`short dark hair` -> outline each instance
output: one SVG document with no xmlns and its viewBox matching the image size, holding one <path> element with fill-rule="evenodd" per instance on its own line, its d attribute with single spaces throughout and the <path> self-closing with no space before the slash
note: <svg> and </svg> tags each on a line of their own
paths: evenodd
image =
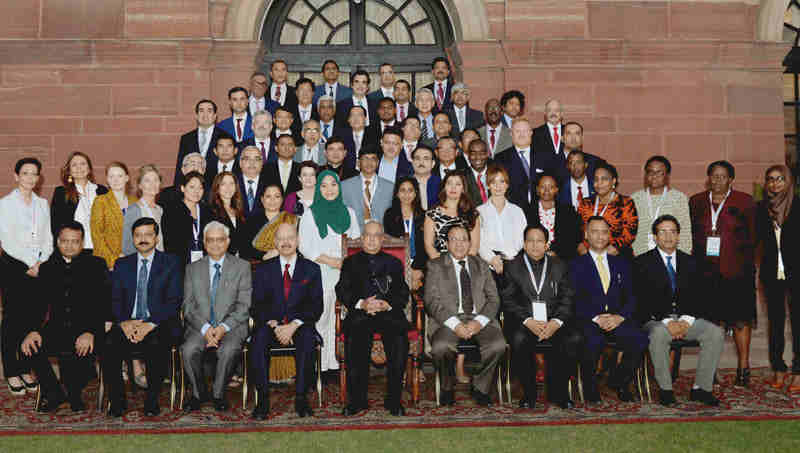
<svg viewBox="0 0 800 453">
<path fill-rule="evenodd" d="M 446 57 L 439 56 L 441 57 L 435 57 L 432 62 L 431 65 L 431 69 L 433 69 L 434 68 L 436 63 L 440 62 L 444 62 L 449 70 L 451 69 L 450 66 L 449 62 Z"/>
<path fill-rule="evenodd" d="M 418 125 L 421 125 L 421 122 L 418 116 L 414 116 L 412 115 L 413 116 L 408 116 L 400 123 L 400 127 L 403 128 L 404 128 L 409 120 L 416 120 L 418 123 Z"/>
<path fill-rule="evenodd" d="M 537 224 L 530 224 L 526 227 L 524 231 L 523 238 L 524 240 L 526 238 L 528 233 L 532 230 L 538 230 L 542 232 L 546 241 L 549 241 L 549 232 L 544 226 L 539 223 L 535 223 Z"/>
<path fill-rule="evenodd" d="M 465 128 L 461 133 L 462 137 L 467 132 L 472 132 L 479 136 L 480 138 L 480 134 L 477 129 L 473 128 Z"/>
<path fill-rule="evenodd" d="M 260 71 L 255 71 L 251 74 L 250 79 L 251 79 L 257 76 L 262 76 L 266 78 L 267 78 L 267 76 L 264 72 Z"/>
<path fill-rule="evenodd" d="M 348 112 L 348 119 L 354 109 L 361 109 L 366 119 L 367 115 L 367 112 L 365 108 L 363 106 L 359 105 L 354 105 L 352 106 L 351 106 Z"/>
<path fill-rule="evenodd" d="M 676 226 L 678 232 L 680 232 L 680 224 L 678 220 L 672 215 L 668 214 L 664 214 L 655 219 L 651 227 L 651 231 L 653 235 L 657 235 L 657 228 L 660 224 L 664 222 L 669 221 L 673 222 Z"/>
<path fill-rule="evenodd" d="M 575 125 L 579 127 L 582 136 L 584 129 L 582 125 L 576 121 L 569 121 L 564 124 L 564 130 L 566 130 L 566 127 L 571 125 Z"/>
<path fill-rule="evenodd" d="M 335 60 L 331 59 L 328 59 L 324 61 L 321 68 L 321 72 L 324 72 L 324 69 L 327 64 L 331 63 L 335 65 L 338 72 L 340 69 L 338 64 Z"/>
<path fill-rule="evenodd" d="M 667 175 L 671 173 L 671 164 L 669 160 L 664 156 L 660 155 L 656 155 L 649 158 L 644 165 L 645 171 L 647 167 L 651 162 L 660 162 L 665 166 Z"/>
<path fill-rule="evenodd" d="M 205 185 L 205 180 L 204 175 L 197 171 L 193 170 L 183 176 L 183 179 L 180 185 L 184 187 L 193 179 L 198 179 L 202 185 Z"/>
<path fill-rule="evenodd" d="M 301 85 L 305 84 L 309 84 L 311 88 L 312 92 L 313 90 L 314 92 L 315 86 L 314 82 L 311 79 L 306 77 L 302 77 L 297 81 L 295 85 L 295 89 L 299 88 Z"/>
<path fill-rule="evenodd" d="M 586 160 L 586 153 L 582 151 L 584 150 L 579 149 L 575 149 L 571 151 L 567 157 L 567 159 L 574 154 L 576 155 L 580 155 L 585 164 Z"/>
<path fill-rule="evenodd" d="M 235 145 L 236 142 L 234 137 L 224 131 L 220 131 L 220 132 L 214 145 L 215 149 L 217 145 L 221 140 L 229 140 Z"/>
<path fill-rule="evenodd" d="M 195 114 L 199 113 L 199 108 L 201 104 L 207 103 L 211 104 L 214 112 L 215 114 L 218 111 L 216 103 L 212 100 L 208 99 L 202 99 L 196 103 L 195 110 Z"/>
<path fill-rule="evenodd" d="M 270 65 L 270 71 L 272 70 L 277 63 L 283 63 L 288 69 L 288 65 L 285 60 L 281 59 L 275 59 L 277 60 L 273 60 Z"/>
<path fill-rule="evenodd" d="M 610 229 L 610 225 L 609 223 L 603 216 L 597 215 L 592 215 L 587 219 L 586 224 L 587 228 L 592 221 L 600 221 L 604 222 Z"/>
<path fill-rule="evenodd" d="M 525 108 L 525 96 L 521 91 L 517 90 L 512 90 L 505 92 L 502 96 L 500 100 L 500 104 L 503 109 L 507 103 L 513 98 L 517 98 L 520 103 L 521 112 L 524 112 Z"/>
<path fill-rule="evenodd" d="M 325 146 L 325 150 L 333 144 L 340 144 L 346 148 L 346 146 L 343 140 L 339 137 L 334 135 L 334 136 L 329 137 L 326 141 Z"/>
<path fill-rule="evenodd" d="M 311 168 L 314 170 L 315 174 L 319 172 L 319 165 L 314 162 L 315 161 L 309 160 L 307 160 L 300 163 L 298 173 L 299 174 L 302 172 L 303 168 Z"/>
<path fill-rule="evenodd" d="M 457 146 L 459 142 L 458 141 L 453 135 L 447 135 L 440 138 L 439 139 L 437 143 L 437 149 L 438 149 L 440 144 L 445 140 L 451 140 L 454 142 L 454 146 L 458 147 Z"/>
<path fill-rule="evenodd" d="M 710 176 L 712 172 L 715 167 L 722 167 L 727 171 L 728 175 L 731 179 L 735 179 L 735 170 L 733 165 L 729 162 L 725 160 L 720 160 L 710 163 L 707 169 L 707 176 Z"/>
<path fill-rule="evenodd" d="M 231 87 L 228 91 L 228 98 L 230 99 L 232 95 L 233 94 L 237 92 L 241 92 L 245 93 L 245 96 L 249 96 L 249 93 L 247 89 L 243 87 L 239 86 Z"/>
<path fill-rule="evenodd" d="M 593 178 L 595 174 L 596 176 L 597 171 L 603 169 L 609 172 L 613 179 L 617 179 L 617 184 L 619 184 L 618 172 L 615 166 L 604 161 L 601 161 L 596 164 L 594 171 Z"/>
<path fill-rule="evenodd" d="M 152 225 L 154 229 L 155 234 L 158 235 L 159 233 L 159 226 L 157 222 L 153 218 L 149 217 L 141 217 L 134 222 L 131 228 L 131 232 L 134 233 L 136 229 L 142 226 Z"/>
<path fill-rule="evenodd" d="M 429 152 L 430 152 L 432 157 L 435 156 L 433 149 L 432 149 L 428 146 L 420 143 L 419 142 L 417 146 L 412 152 L 412 159 L 413 159 L 418 150 L 425 150 Z"/>
<path fill-rule="evenodd" d="M 85 237 L 85 230 L 83 225 L 79 222 L 75 220 L 70 220 L 63 223 L 57 227 L 55 237 L 58 238 L 63 230 L 67 229 L 80 232 L 82 238 Z"/>
<path fill-rule="evenodd" d="M 389 135 L 394 135 L 398 136 L 402 141 L 404 137 L 404 134 L 401 128 L 397 126 L 390 126 L 385 128 L 382 136 Z"/>
<path fill-rule="evenodd" d="M 350 82 L 352 86 L 355 77 L 359 75 L 366 76 L 367 80 L 367 84 L 369 85 L 371 80 L 368 72 L 362 69 L 358 69 L 352 73 L 350 77 Z"/>
<path fill-rule="evenodd" d="M 400 79 L 395 82 L 395 86 L 396 86 L 401 83 L 405 84 L 410 92 L 411 90 L 411 85 L 407 80 L 403 79 Z"/>
<path fill-rule="evenodd" d="M 384 62 L 379 65 L 379 69 L 385 66 L 391 66 L 393 69 L 393 65 L 392 64 L 387 62 Z"/>
<path fill-rule="evenodd" d="M 378 156 L 379 152 L 378 148 L 375 144 L 371 143 L 369 144 L 365 144 L 361 148 L 359 152 L 358 158 L 360 159 L 361 157 L 366 155 L 371 154 Z"/>
<path fill-rule="evenodd" d="M 295 144 L 295 141 L 293 136 L 291 135 L 293 134 L 283 134 L 276 138 L 276 145 L 279 143 L 282 138 L 286 137 L 291 140 L 293 145 Z"/>
<path fill-rule="evenodd" d="M 378 105 L 380 108 L 380 105 L 387 102 L 391 103 L 393 107 L 396 107 L 396 102 L 393 98 L 389 97 L 383 97 L 378 101 Z"/>
<path fill-rule="evenodd" d="M 32 157 L 26 157 L 18 160 L 15 165 L 15 174 L 19 175 L 19 173 L 24 165 L 29 164 L 35 165 L 37 169 L 37 173 L 41 173 L 42 165 L 40 161 L 36 158 Z"/>
<path fill-rule="evenodd" d="M 293 112 L 284 106 L 282 106 L 280 107 L 276 108 L 275 112 L 274 117 L 276 117 L 278 112 L 281 111 L 283 111 L 289 113 L 292 118 L 294 118 Z"/>
<path fill-rule="evenodd" d="M 471 240 L 471 233 L 469 229 L 465 226 L 461 224 L 454 224 L 447 227 L 443 227 L 447 230 L 442 232 L 444 233 L 444 234 L 448 241 L 450 239 L 449 236 L 450 232 L 456 229 L 463 229 L 467 234 L 469 240 Z"/>
</svg>

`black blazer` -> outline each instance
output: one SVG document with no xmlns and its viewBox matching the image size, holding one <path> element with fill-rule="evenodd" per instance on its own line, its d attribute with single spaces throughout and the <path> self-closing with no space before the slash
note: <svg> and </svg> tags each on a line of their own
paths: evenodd
<svg viewBox="0 0 800 453">
<path fill-rule="evenodd" d="M 300 113 L 299 101 L 294 110 L 292 111 L 294 119 L 292 125 L 293 135 L 295 135 L 296 145 L 299 146 L 303 144 L 304 140 L 302 137 L 302 132 L 303 124 Z M 319 116 L 316 105 L 312 101 L 311 108 L 311 112 L 310 119 L 319 121 Z M 320 135 L 323 133 L 320 129 Z"/>
<path fill-rule="evenodd" d="M 182 200 L 180 202 L 171 204 L 164 208 L 161 224 L 164 241 L 164 251 L 177 256 L 182 264 L 186 264 L 190 262 L 190 252 L 194 238 L 193 235 L 193 218 L 188 208 Z M 202 202 L 198 205 L 200 218 L 198 239 L 201 251 L 203 249 L 203 228 L 212 220 L 210 209 Z"/>
<path fill-rule="evenodd" d="M 533 130 L 533 148 L 538 152 L 549 152 L 555 156 L 556 152 L 551 137 L 548 123 L 544 123 Z M 562 123 L 561 131 L 561 135 L 559 138 L 559 148 L 558 153 L 563 155 L 564 144 L 563 141 L 563 132 L 565 128 Z"/>
<path fill-rule="evenodd" d="M 74 220 L 75 213 L 78 203 L 74 203 L 66 199 L 66 190 L 64 186 L 57 186 L 54 191 L 51 206 L 51 228 L 54 240 L 58 227 L 66 223 Z M 96 195 L 103 195 L 109 191 L 104 185 L 97 185 Z"/>
<path fill-rule="evenodd" d="M 651 320 L 660 321 L 674 313 L 696 317 L 706 317 L 708 303 L 702 295 L 701 286 L 705 284 L 700 273 L 695 258 L 679 250 L 676 251 L 677 269 L 676 267 L 677 292 L 673 294 L 667 270 L 658 248 L 655 248 L 635 258 L 634 263 L 634 289 L 638 301 L 636 313 L 637 320 L 643 324 Z"/>
<path fill-rule="evenodd" d="M 533 316 L 531 301 L 537 298 L 526 262 L 527 255 L 524 251 L 504 265 L 505 287 L 501 289 L 502 299 L 501 305 L 505 318 L 505 327 L 521 326 L 525 319 Z M 567 262 L 558 258 L 547 256 L 547 274 L 539 297 L 544 300 L 547 306 L 547 314 L 549 319 L 556 318 L 567 324 L 572 318 L 574 313 L 574 299 L 575 291 L 570 281 Z"/>
<path fill-rule="evenodd" d="M 484 203 L 477 183 L 477 180 L 471 167 L 469 165 L 464 171 L 466 183 L 466 191 L 468 196 L 476 207 Z M 484 188 L 488 201 L 489 191 L 488 186 L 485 186 Z"/>
<path fill-rule="evenodd" d="M 756 235 L 762 251 L 761 256 L 759 277 L 761 281 L 767 284 L 775 282 L 777 278 L 777 243 L 774 232 L 773 222 L 770 217 L 767 208 L 767 201 L 763 200 L 757 205 L 756 220 Z M 800 232 L 800 197 L 794 196 L 791 209 L 782 226 L 781 235 L 781 255 L 787 280 L 792 280 L 800 268 L 800 241 L 797 236 Z"/>
<path fill-rule="evenodd" d="M 261 198 L 269 181 L 262 168 L 262 171 L 259 177 L 255 194 L 255 199 L 253 205 L 253 209 L 251 210 L 247 201 L 247 191 L 248 189 L 245 176 L 241 172 L 237 174 L 237 180 L 239 185 L 239 189 L 244 205 L 244 210 L 245 218 L 248 219 L 255 213 L 263 211 L 263 207 L 261 204 Z"/>
<path fill-rule="evenodd" d="M 213 167 L 207 167 L 204 177 L 205 177 L 205 188 L 208 193 L 213 185 L 213 181 L 219 172 L 218 167 L 218 160 Z M 236 174 L 241 172 L 239 161 L 239 153 L 237 152 L 232 164 L 230 164 L 229 172 Z"/>
<path fill-rule="evenodd" d="M 163 208 L 182 201 L 184 196 L 179 184 L 163 188 L 159 193 L 157 197 L 157 204 Z"/>
<path fill-rule="evenodd" d="M 284 197 L 288 194 L 302 189 L 302 185 L 299 179 L 300 164 L 291 160 L 291 166 L 290 175 L 287 182 L 287 187 L 283 187 L 281 181 L 279 169 L 278 167 L 279 163 L 275 162 L 265 165 L 262 172 L 265 176 L 268 183 L 281 185 Z"/>
<path fill-rule="evenodd" d="M 577 246 L 583 240 L 582 221 L 572 206 L 567 204 L 555 203 L 556 216 L 555 217 L 555 240 L 551 243 L 550 248 L 558 257 L 567 262 L 577 255 Z M 534 225 L 541 224 L 538 212 L 538 201 L 536 200 L 528 207 L 528 211 L 525 213 L 529 224 Z"/>
<path fill-rule="evenodd" d="M 424 245 L 424 223 L 425 215 L 423 214 L 413 218 L 415 256 L 412 262 L 412 268 L 416 270 L 425 270 L 428 258 Z M 385 232 L 391 236 L 401 238 L 405 233 L 404 222 L 401 209 L 399 204 L 394 204 L 384 213 L 383 224 Z"/>
<path fill-rule="evenodd" d="M 540 152 L 535 150 L 534 146 L 531 146 L 530 167 L 530 173 L 525 173 L 523 163 L 514 145 L 495 155 L 495 163 L 503 165 L 509 174 L 510 180 L 510 187 L 507 195 L 510 201 L 518 205 L 526 212 L 530 209 L 531 203 L 537 196 L 535 188 L 538 183 L 538 178 L 542 173 L 555 171 L 556 165 L 555 154 L 549 151 Z M 530 193 L 531 202 L 527 199 Z"/>
<path fill-rule="evenodd" d="M 451 77 L 448 77 L 445 92 L 444 102 L 442 104 L 441 110 L 436 103 L 436 83 L 435 81 L 427 85 L 423 88 L 428 88 L 433 93 L 434 97 L 434 105 L 432 110 L 434 115 L 442 111 L 446 111 L 452 107 L 452 101 L 451 92 L 454 81 Z"/>
<path fill-rule="evenodd" d="M 355 143 L 352 129 L 348 127 L 339 130 L 340 135 L 339 136 L 343 141 L 347 150 L 347 155 L 345 159 L 345 164 L 350 164 L 355 168 L 355 160 L 359 158 L 357 157 Z M 375 128 L 369 127 L 364 129 L 364 133 L 362 139 L 361 149 L 364 149 L 367 145 L 375 146 L 379 146 L 380 134 Z"/>
<path fill-rule="evenodd" d="M 235 255 L 239 252 L 241 241 L 241 231 L 245 221 L 239 220 L 238 219 L 236 227 L 226 213 L 222 215 L 215 214 L 209 207 L 209 211 L 211 214 L 211 220 L 217 221 L 228 227 L 230 232 L 230 243 L 228 249 L 228 253 Z"/>
<path fill-rule="evenodd" d="M 198 130 L 196 128 L 191 131 L 184 134 L 180 137 L 179 149 L 173 183 L 174 185 L 178 185 L 183 181 L 182 164 L 183 159 L 187 154 L 194 153 L 199 153 L 202 155 L 198 142 Z M 223 130 L 218 127 L 214 127 L 206 156 L 206 167 L 210 169 L 212 165 L 216 165 L 217 157 L 213 152 L 217 141 Z"/>
<path fill-rule="evenodd" d="M 460 170 L 466 173 L 469 169 L 469 165 L 463 155 L 457 155 L 455 160 L 455 164 L 456 170 Z M 432 174 L 439 175 L 442 181 L 445 179 L 440 175 L 440 163 L 437 159 L 432 170 Z"/>
<path fill-rule="evenodd" d="M 275 148 L 276 144 L 275 138 L 271 134 L 270 139 L 270 143 L 266 150 L 267 154 L 266 159 L 263 163 L 265 165 L 268 163 L 276 161 L 278 158 L 277 152 Z M 250 137 L 237 145 L 238 150 L 237 153 L 237 165 L 243 149 L 248 146 L 254 146 L 260 149 L 260 145 L 257 145 L 255 137 Z M 215 163 L 216 166 L 216 160 Z"/>
<path fill-rule="evenodd" d="M 469 105 L 466 105 L 465 129 L 477 129 L 485 125 L 484 117 L 482 112 L 478 110 L 470 108 Z M 453 131 L 460 139 L 461 132 L 454 106 L 452 104 L 446 112 L 453 127 Z"/>
<path fill-rule="evenodd" d="M 350 109 L 354 106 L 352 96 L 351 96 L 336 103 L 336 107 L 335 122 L 340 126 L 349 126 L 348 120 Z M 367 96 L 367 105 L 369 122 L 368 126 L 376 123 L 379 119 L 377 113 L 377 101 L 371 101 Z"/>
<path fill-rule="evenodd" d="M 287 82 L 285 83 L 286 89 L 286 94 L 284 98 L 284 102 L 281 106 L 288 111 L 293 113 L 297 110 L 298 100 L 295 93 L 295 88 Z M 271 98 L 272 90 L 272 84 L 271 82 L 265 95 Z"/>
</svg>

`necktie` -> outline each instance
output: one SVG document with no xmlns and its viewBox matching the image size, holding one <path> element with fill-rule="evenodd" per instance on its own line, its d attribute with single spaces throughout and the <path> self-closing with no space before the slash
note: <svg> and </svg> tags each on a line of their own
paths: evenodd
<svg viewBox="0 0 800 453">
<path fill-rule="evenodd" d="M 275 101 L 280 103 L 281 95 L 281 87 L 279 84 L 277 87 L 276 85 L 275 96 Z"/>
<path fill-rule="evenodd" d="M 291 277 L 289 273 L 290 265 L 289 263 L 286 263 L 283 275 L 283 286 L 285 301 L 286 305 L 284 311 L 283 324 L 286 324 L 288 320 L 288 306 L 291 284 Z"/>
<path fill-rule="evenodd" d="M 335 96 L 333 90 L 333 86 L 328 85 L 329 92 L 329 96 L 333 97 L 335 102 Z"/>
<path fill-rule="evenodd" d="M 248 210 L 251 211 L 253 210 L 255 197 L 254 188 L 253 186 L 254 182 L 253 180 L 248 180 L 247 200 L 248 204 Z"/>
<path fill-rule="evenodd" d="M 428 134 L 427 119 L 424 118 L 420 120 L 421 124 L 421 137 L 424 138 L 428 138 L 429 136 Z"/>
<path fill-rule="evenodd" d="M 519 155 L 523 165 L 525 172 L 525 174 L 529 176 L 530 178 L 530 168 L 527 156 L 528 150 L 519 150 Z"/>
<path fill-rule="evenodd" d="M 404 106 L 401 105 L 400 108 L 399 120 L 402 121 L 404 120 L 406 116 L 405 114 L 405 110 Z"/>
<path fill-rule="evenodd" d="M 412 260 L 416 257 L 415 246 L 415 235 L 414 231 L 410 228 L 412 225 L 411 220 L 405 220 L 406 228 L 409 229 L 409 255 Z"/>
<path fill-rule="evenodd" d="M 557 126 L 553 126 L 553 134 L 555 150 L 557 153 L 559 150 L 559 137 L 558 130 Z"/>
<path fill-rule="evenodd" d="M 199 136 L 200 134 L 200 151 L 202 155 L 206 152 L 207 138 L 207 131 L 203 130 L 201 130 Z"/>
<path fill-rule="evenodd" d="M 329 129 L 330 125 L 328 124 L 324 124 L 323 127 L 323 135 L 326 140 L 329 138 Z"/>
<path fill-rule="evenodd" d="M 242 120 L 242 119 L 238 118 L 240 119 L 236 119 L 237 123 L 236 127 L 237 141 L 241 141 L 243 133 L 241 124 Z"/>
<path fill-rule="evenodd" d="M 471 281 L 470 276 L 466 268 L 466 263 L 464 259 L 458 262 L 461 269 L 460 274 L 460 278 L 462 302 L 462 309 L 465 314 L 473 314 L 474 308 L 473 300 L 471 294 Z"/>
<path fill-rule="evenodd" d="M 301 117 L 303 122 L 307 121 L 308 120 L 309 112 L 308 110 L 301 110 Z"/>
<path fill-rule="evenodd" d="M 580 203 L 583 199 L 582 188 L 583 187 L 579 186 L 577 188 L 577 194 L 576 198 L 577 204 L 581 204 Z"/>
<path fill-rule="evenodd" d="M 597 268 L 601 281 L 604 293 L 607 293 L 609 286 L 610 282 L 610 278 L 609 273 L 602 256 L 598 255 L 596 259 Z"/>
<path fill-rule="evenodd" d="M 490 129 L 490 147 L 493 153 L 494 153 L 496 137 L 495 136 L 495 129 Z"/>
<path fill-rule="evenodd" d="M 437 83 L 437 87 L 438 85 L 437 92 L 437 97 L 436 101 L 438 110 L 441 110 L 443 102 L 444 102 L 444 92 L 441 81 Z"/>
<path fill-rule="evenodd" d="M 667 272 L 669 277 L 672 290 L 674 295 L 677 286 L 676 277 L 676 273 L 672 263 L 672 256 L 667 256 Z"/>
<path fill-rule="evenodd" d="M 458 115 L 459 129 L 461 131 L 463 131 L 465 127 L 465 120 L 464 115 L 465 117 L 464 110 L 462 109 L 458 109 L 460 110 L 457 110 Z"/>
<path fill-rule="evenodd" d="M 228 171 L 227 168 L 227 164 L 223 164 L 223 167 L 222 172 L 226 172 Z"/>
<path fill-rule="evenodd" d="M 218 326 L 217 325 L 215 313 L 215 301 L 220 279 L 221 274 L 220 270 L 221 266 L 218 262 L 214 264 L 215 271 L 212 280 L 210 292 L 210 308 L 209 323 L 214 327 Z"/>
<path fill-rule="evenodd" d="M 267 154 L 263 140 L 262 142 L 259 142 L 262 155 L 262 159 L 264 163 L 265 162 L 267 161 Z"/>
<path fill-rule="evenodd" d="M 147 300 L 148 270 L 147 263 L 148 265 L 148 260 L 144 258 L 141 262 L 136 289 L 136 294 L 137 298 L 136 305 L 135 318 L 142 321 L 148 317 Z"/>
<path fill-rule="evenodd" d="M 485 188 L 485 187 L 482 182 L 482 174 L 481 176 L 480 174 L 476 176 L 476 180 L 478 187 L 480 191 L 481 198 L 484 203 L 487 201 L 487 194 Z"/>
<path fill-rule="evenodd" d="M 364 180 L 364 186 L 365 184 L 364 193 L 364 217 L 366 221 L 371 218 L 370 208 L 371 202 L 371 196 L 369 188 L 371 181 L 369 180 Z"/>
</svg>

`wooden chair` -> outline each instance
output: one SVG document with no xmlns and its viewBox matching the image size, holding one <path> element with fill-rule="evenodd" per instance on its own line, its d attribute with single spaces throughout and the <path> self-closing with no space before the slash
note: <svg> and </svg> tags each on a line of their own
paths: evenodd
<svg viewBox="0 0 800 453">
<path fill-rule="evenodd" d="M 415 406 L 419 403 L 420 383 L 419 377 L 420 359 L 423 349 L 423 341 L 424 335 L 422 318 L 424 311 L 424 305 L 422 299 L 416 291 L 411 291 L 410 302 L 416 311 L 412 310 L 413 315 L 412 330 L 408 331 L 409 349 L 409 355 L 406 370 L 406 382 L 410 383 L 413 402 Z M 340 400 L 342 404 L 347 404 L 347 388 L 346 339 L 343 332 L 342 321 L 346 318 L 347 308 L 337 299 L 335 305 L 335 324 L 336 354 L 340 369 Z M 396 238 L 385 234 L 382 247 L 383 251 L 401 260 L 406 269 L 406 273 L 410 272 L 407 259 L 409 252 L 409 242 L 407 237 L 402 238 Z M 360 251 L 362 247 L 361 239 L 350 240 L 343 236 L 342 251 L 342 256 L 350 256 Z M 376 333 L 372 341 L 381 341 L 381 335 Z"/>
</svg>

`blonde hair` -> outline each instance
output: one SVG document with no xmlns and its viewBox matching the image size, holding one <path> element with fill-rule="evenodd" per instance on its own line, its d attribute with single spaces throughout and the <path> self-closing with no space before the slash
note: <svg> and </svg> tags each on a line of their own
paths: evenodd
<svg viewBox="0 0 800 453">
<path fill-rule="evenodd" d="M 159 182 L 162 182 L 162 177 L 157 167 L 153 164 L 146 164 L 139 168 L 139 173 L 137 179 L 137 184 L 136 193 L 137 197 L 141 198 L 142 192 L 140 186 L 143 179 L 146 174 L 150 173 L 154 173 L 158 176 Z"/>
</svg>

